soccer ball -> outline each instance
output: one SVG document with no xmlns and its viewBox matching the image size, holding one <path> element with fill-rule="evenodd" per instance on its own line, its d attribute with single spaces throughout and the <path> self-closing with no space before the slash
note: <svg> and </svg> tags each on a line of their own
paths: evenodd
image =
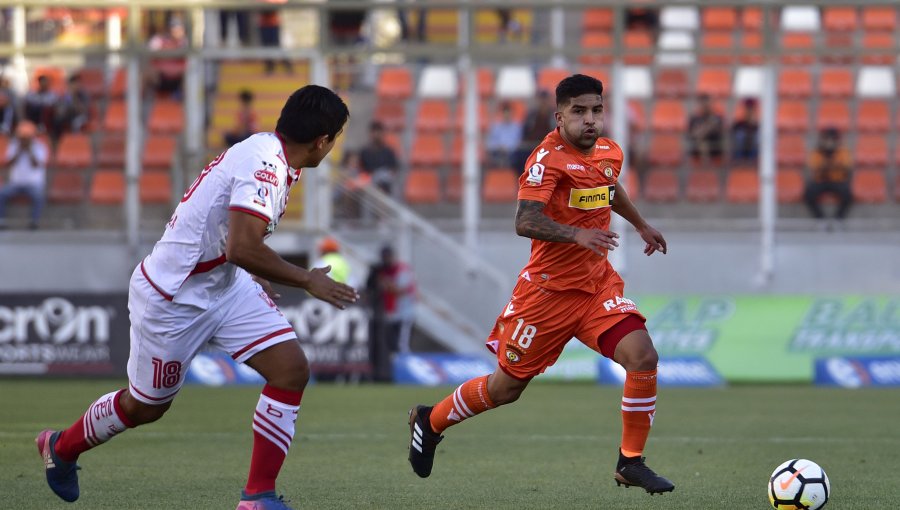
<svg viewBox="0 0 900 510">
<path fill-rule="evenodd" d="M 814 462 L 804 459 L 792 459 L 781 464 L 773 471 L 768 484 L 768 493 L 770 502 L 776 510 L 817 510 L 823 507 L 827 502 L 831 493 L 830 483 L 826 474 L 822 468 Z"/>
</svg>

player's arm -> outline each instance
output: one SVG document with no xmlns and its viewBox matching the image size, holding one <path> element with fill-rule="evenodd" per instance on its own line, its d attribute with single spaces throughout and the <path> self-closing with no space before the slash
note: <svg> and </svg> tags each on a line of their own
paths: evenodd
<svg viewBox="0 0 900 510">
<path fill-rule="evenodd" d="M 615 195 L 613 201 L 612 210 L 632 224 L 645 242 L 644 254 L 649 255 L 656 251 L 659 251 L 664 254 L 667 252 L 667 244 L 662 234 L 646 222 L 630 199 L 621 182 L 616 184 Z"/>
<path fill-rule="evenodd" d="M 589 249 L 601 256 L 605 255 L 603 250 L 611 250 L 618 246 L 616 240 L 618 233 L 596 229 L 584 229 L 556 222 L 544 213 L 545 203 L 532 200 L 519 200 L 516 215 L 516 233 L 521 236 L 544 241 L 566 243 L 574 243 Z"/>
<path fill-rule="evenodd" d="M 226 245 L 226 257 L 228 261 L 244 269 L 253 275 L 273 282 L 304 289 L 312 295 L 341 309 L 345 308 L 347 304 L 355 302 L 358 298 L 356 291 L 349 286 L 336 282 L 327 276 L 328 268 L 317 268 L 310 270 L 305 270 L 286 261 L 263 242 L 268 224 L 261 218 L 238 210 L 230 210 L 229 215 L 229 227 Z"/>
</svg>

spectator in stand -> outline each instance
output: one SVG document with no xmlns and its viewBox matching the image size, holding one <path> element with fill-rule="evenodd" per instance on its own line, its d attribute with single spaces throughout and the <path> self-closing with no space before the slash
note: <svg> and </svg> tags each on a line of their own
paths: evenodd
<svg viewBox="0 0 900 510">
<path fill-rule="evenodd" d="M 381 290 L 381 299 L 384 311 L 386 323 L 386 333 L 390 353 L 409 353 L 412 327 L 415 319 L 416 286 L 414 273 L 411 267 L 396 259 L 393 249 L 389 246 L 384 246 L 381 251 L 381 265 L 378 272 L 378 285 Z"/>
<path fill-rule="evenodd" d="M 15 124 L 16 118 L 15 106 L 8 92 L 4 90 L 0 89 L 0 136 L 8 137 L 12 135 Z"/>
<path fill-rule="evenodd" d="M 709 163 L 713 159 L 721 158 L 723 151 L 724 123 L 723 117 L 713 110 L 711 99 L 707 94 L 701 94 L 698 99 L 697 110 L 689 119 L 688 127 L 689 149 L 691 156 L 700 160 L 705 163 Z"/>
<path fill-rule="evenodd" d="M 735 161 L 755 162 L 758 156 L 758 135 L 759 125 L 757 113 L 757 101 L 753 98 L 746 98 L 741 102 L 742 107 L 740 112 L 731 127 L 732 152 L 732 156 Z"/>
<path fill-rule="evenodd" d="M 806 184 L 804 195 L 804 199 L 813 217 L 820 221 L 823 229 L 832 230 L 836 224 L 832 221 L 825 221 L 825 216 L 819 201 L 824 194 L 833 194 L 838 198 L 839 202 L 834 218 L 842 228 L 852 202 L 851 184 L 852 160 L 849 151 L 841 146 L 841 134 L 836 128 L 826 128 L 820 132 L 817 148 L 810 156 L 808 163 L 808 172 L 809 178 Z"/>
<path fill-rule="evenodd" d="M 26 94 L 24 102 L 24 118 L 32 123 L 39 132 L 48 132 L 51 125 L 56 105 L 59 99 L 58 94 L 51 89 L 50 77 L 42 75 L 37 77 L 38 84 L 37 89 Z"/>
<path fill-rule="evenodd" d="M 55 110 L 54 128 L 51 133 L 54 143 L 66 132 L 77 132 L 83 130 L 89 120 L 90 106 L 90 100 L 89 96 L 82 86 L 80 76 L 76 74 L 69 78 L 67 91 L 60 97 Z"/>
<path fill-rule="evenodd" d="M 231 19 L 235 20 L 237 31 L 237 37 L 239 46 L 244 46 L 248 44 L 250 39 L 249 34 L 249 18 L 250 14 L 247 10 L 231 9 L 221 9 L 219 12 L 219 18 L 220 34 L 222 42 L 226 43 L 228 39 Z"/>
<path fill-rule="evenodd" d="M 657 8 L 626 8 L 626 27 L 629 31 L 634 29 L 656 31 L 659 26 L 659 13 Z"/>
<path fill-rule="evenodd" d="M 31 201 L 31 207 L 30 228 L 36 230 L 45 200 L 46 168 L 48 157 L 48 150 L 45 144 L 36 138 L 37 129 L 34 123 L 26 120 L 19 123 L 16 130 L 16 137 L 7 145 L 6 160 L 3 167 L 11 169 L 7 185 L 0 189 L 0 226 L 5 227 L 6 209 L 7 202 L 12 198 L 19 195 L 27 195 Z"/>
<path fill-rule="evenodd" d="M 425 42 L 426 38 L 426 29 L 428 9 L 418 9 L 398 8 L 397 11 L 402 41 L 407 42 L 414 41 Z M 416 11 L 417 15 L 417 23 L 413 30 L 410 26 L 410 11 Z M 402 0 L 397 3 L 404 3 L 415 4 L 416 0 Z"/>
<path fill-rule="evenodd" d="M 239 94 L 239 99 L 240 105 L 236 115 L 236 122 L 233 129 L 225 133 L 224 138 L 227 147 L 237 144 L 255 133 L 259 131 L 258 118 L 253 106 L 254 96 L 250 90 L 244 89 Z"/>
<path fill-rule="evenodd" d="M 330 236 L 326 236 L 319 241 L 318 248 L 320 255 L 319 259 L 314 263 L 312 267 L 330 267 L 329 276 L 335 281 L 349 285 L 356 288 L 357 284 L 353 277 L 351 266 L 347 259 L 341 252 L 340 243 L 334 238 Z"/>
<path fill-rule="evenodd" d="M 397 190 L 395 185 L 399 169 L 399 162 L 395 151 L 386 142 L 384 125 L 379 121 L 373 121 L 370 126 L 370 140 L 360 151 L 360 160 L 361 170 L 369 176 L 372 182 L 387 194 L 392 195 Z"/>
<path fill-rule="evenodd" d="M 259 22 L 258 26 L 259 32 L 259 36 L 262 46 L 280 49 L 281 45 L 281 22 L 279 9 L 267 9 L 259 11 Z M 266 74 L 274 74 L 276 64 L 274 59 L 265 59 Z M 292 63 L 287 59 L 279 59 L 286 73 L 293 74 L 293 69 Z"/>
<path fill-rule="evenodd" d="M 535 148 L 539 145 L 549 131 L 555 130 L 557 124 L 555 116 L 556 110 L 555 98 L 546 90 L 540 90 L 537 95 L 535 105 L 527 112 L 522 129 L 522 139 L 519 146 L 512 158 L 513 170 L 519 173 L 523 172 L 526 161 Z"/>
<path fill-rule="evenodd" d="M 522 124 L 513 119 L 512 105 L 506 101 L 500 104 L 500 117 L 491 125 L 485 145 L 491 162 L 492 166 L 505 168 L 512 165 L 512 156 L 522 141 Z M 518 174 L 522 172 L 523 168 L 512 168 Z"/>
<path fill-rule="evenodd" d="M 165 58 L 152 58 L 148 76 L 148 85 L 156 90 L 159 94 L 177 99 L 181 98 L 186 64 L 185 57 L 169 57 Z M 188 44 L 184 24 L 180 18 L 173 16 L 168 23 L 168 30 L 159 32 L 152 36 L 148 44 L 150 50 L 173 50 L 186 48 Z"/>
<path fill-rule="evenodd" d="M 513 18 L 512 9 L 508 8 L 498 8 L 496 10 L 500 23 L 499 41 L 503 43 L 516 41 L 525 43 L 522 24 L 517 20 Z"/>
</svg>

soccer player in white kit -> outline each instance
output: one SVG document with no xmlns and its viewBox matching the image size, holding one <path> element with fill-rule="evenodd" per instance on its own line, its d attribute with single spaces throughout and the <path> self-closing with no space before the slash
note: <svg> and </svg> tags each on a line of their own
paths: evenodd
<svg viewBox="0 0 900 510">
<path fill-rule="evenodd" d="M 275 492 L 275 482 L 292 440 L 302 395 L 309 377 L 309 365 L 292 328 L 271 299 L 270 281 L 307 290 L 311 295 L 340 308 L 359 299 L 355 290 L 328 277 L 329 267 L 307 270 L 288 263 L 263 242 L 274 230 L 284 212 L 292 186 L 298 181 L 302 167 L 316 167 L 333 147 L 349 116 L 347 106 L 333 91 L 312 84 L 295 91 L 284 105 L 274 133 L 258 133 L 225 151 L 206 166 L 185 193 L 152 252 L 136 267 L 129 285 L 130 353 L 127 368 L 129 386 L 99 397 L 71 427 L 62 431 L 44 430 L 35 440 L 44 460 L 48 485 L 63 501 L 75 501 L 79 495 L 76 460 L 81 453 L 130 428 L 155 421 L 164 415 L 180 388 L 194 354 L 209 343 L 258 371 L 266 380 L 252 420 L 254 440 L 248 481 L 237 510 L 268 510 L 289 508 Z"/>
</svg>

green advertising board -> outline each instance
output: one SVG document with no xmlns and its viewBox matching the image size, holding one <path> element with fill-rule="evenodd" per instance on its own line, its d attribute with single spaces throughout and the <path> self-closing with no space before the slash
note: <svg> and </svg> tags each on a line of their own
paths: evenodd
<svg viewBox="0 0 900 510">
<path fill-rule="evenodd" d="M 661 357 L 701 356 L 706 358 L 728 382 L 807 382 L 812 380 L 814 359 L 827 356 L 900 356 L 900 298 L 850 296 L 834 297 L 745 295 L 724 297 L 691 297 L 645 296 L 635 299 L 641 312 L 648 318 L 647 326 Z M 582 369 L 589 357 L 596 359 L 596 354 L 572 341 L 558 361 L 559 367 L 548 370 L 547 377 L 551 379 L 569 379 L 588 378 Z"/>
</svg>

